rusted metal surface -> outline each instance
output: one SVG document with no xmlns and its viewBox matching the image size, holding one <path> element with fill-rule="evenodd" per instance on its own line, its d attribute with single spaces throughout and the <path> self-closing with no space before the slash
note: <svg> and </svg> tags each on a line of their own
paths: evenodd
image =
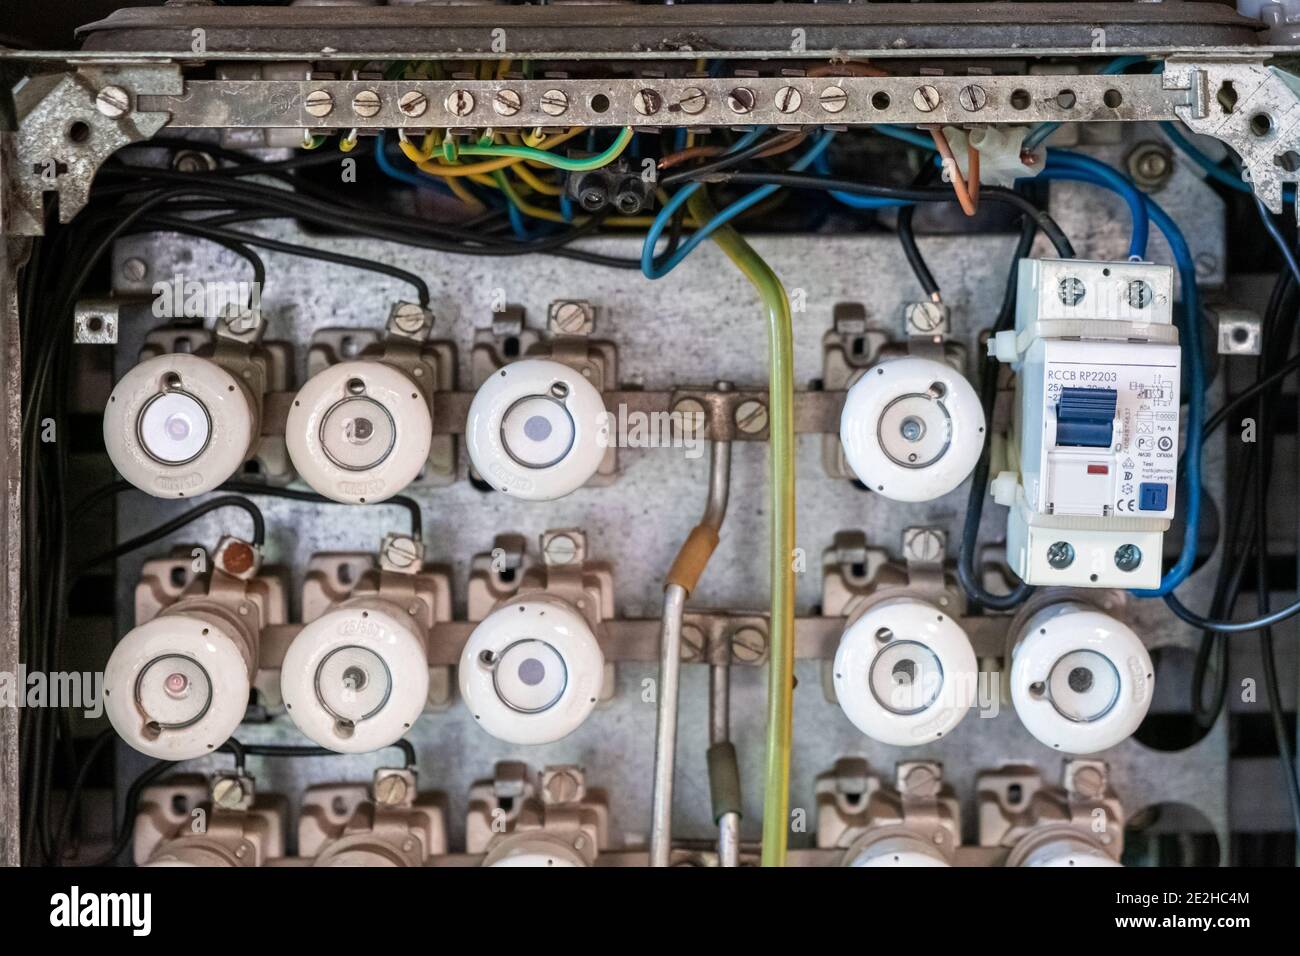
<svg viewBox="0 0 1300 956">
<path fill-rule="evenodd" d="M 18 305 L 16 276 L 19 264 L 26 256 L 29 244 L 25 239 L 0 239 L 0 412 L 0 425 L 4 431 L 4 455 L 0 462 L 0 484 L 3 488 L 3 503 L 0 507 L 0 605 L 0 673 L 16 674 L 18 670 L 20 623 L 19 555 L 21 538 L 20 515 L 21 472 L 18 467 L 21 436 L 21 379 Z M 0 865 L 13 866 L 19 863 L 19 762 L 18 739 L 19 708 L 0 705 Z M 5 172 L 0 160 L 0 176 Z"/>
<path fill-rule="evenodd" d="M 1155 52 L 1258 43 L 1259 25 L 1220 3 L 1034 3 L 747 5 L 740 9 L 727 5 L 691 5 L 648 8 L 632 4 L 523 6 L 423 6 L 331 8 L 327 18 L 311 7 L 176 7 L 125 9 L 78 31 L 88 50 L 195 54 L 195 28 L 204 30 L 202 52 L 215 58 L 264 54 L 346 59 L 355 55 L 467 58 L 511 56 L 648 58 L 850 56 L 904 56 L 932 52 L 1026 56 L 1047 52 L 1095 53 L 1101 35 L 1106 58 L 1124 52 Z"/>
</svg>

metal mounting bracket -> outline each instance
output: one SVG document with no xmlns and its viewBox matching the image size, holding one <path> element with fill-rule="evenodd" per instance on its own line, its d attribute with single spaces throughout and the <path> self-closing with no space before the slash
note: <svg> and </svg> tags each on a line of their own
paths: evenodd
<svg viewBox="0 0 1300 956">
<path fill-rule="evenodd" d="M 14 93 L 19 132 L 6 138 L 8 155 L 4 165 L 12 167 L 0 195 L 0 230 L 13 235 L 40 235 L 44 233 L 46 193 L 57 193 L 59 222 L 67 223 L 86 205 L 93 180 L 102 163 L 121 147 L 153 137 L 171 119 L 167 112 L 141 112 L 132 108 L 141 94 L 179 96 L 184 90 L 180 67 L 175 64 L 120 66 L 81 66 L 74 72 L 31 77 L 19 84 Z"/>
<path fill-rule="evenodd" d="M 1175 107 L 1178 116 L 1192 131 L 1219 139 L 1238 153 L 1244 165 L 1244 177 L 1261 201 L 1274 213 L 1282 213 L 1284 184 L 1300 184 L 1300 77 L 1265 63 L 1262 59 L 1206 62 L 1172 59 L 1166 61 L 1163 77 L 1168 90 L 1188 90 L 1186 104 Z"/>
</svg>

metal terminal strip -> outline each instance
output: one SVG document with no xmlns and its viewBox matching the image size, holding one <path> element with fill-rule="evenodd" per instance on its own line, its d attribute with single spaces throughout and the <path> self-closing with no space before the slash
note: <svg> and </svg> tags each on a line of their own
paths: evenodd
<svg viewBox="0 0 1300 956">
<path fill-rule="evenodd" d="M 1168 88 L 1159 75 L 1119 75 L 925 76 L 917 77 L 764 77 L 644 79 L 381 81 L 189 80 L 181 96 L 142 96 L 139 108 L 170 113 L 173 128 L 302 128 L 312 130 L 347 128 L 526 128 L 558 125 L 660 127 L 859 125 L 885 123 L 1018 123 L 1176 119 L 1193 96 L 1188 88 Z"/>
</svg>

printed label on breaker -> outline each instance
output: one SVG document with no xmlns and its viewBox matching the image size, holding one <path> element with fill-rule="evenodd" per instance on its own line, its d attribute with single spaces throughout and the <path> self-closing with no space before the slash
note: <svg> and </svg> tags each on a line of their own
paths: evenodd
<svg viewBox="0 0 1300 956">
<path fill-rule="evenodd" d="M 1044 367 L 1045 404 L 1055 412 L 1064 389 L 1102 389 L 1114 392 L 1117 424 L 1111 439 L 1109 465 L 1115 469 L 1110 513 L 1122 516 L 1149 517 L 1172 517 L 1179 441 L 1179 406 L 1180 352 L 1177 346 L 1074 342 L 1053 342 L 1049 348 Z M 1043 449 L 1050 455 L 1054 449 Z"/>
</svg>

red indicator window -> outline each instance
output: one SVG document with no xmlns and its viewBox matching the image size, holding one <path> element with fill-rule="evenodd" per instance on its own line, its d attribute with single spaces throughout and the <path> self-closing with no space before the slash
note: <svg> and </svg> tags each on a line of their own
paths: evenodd
<svg viewBox="0 0 1300 956">
<path fill-rule="evenodd" d="M 1105 464 L 1089 464 L 1087 467 L 1087 474 L 1092 475 L 1107 475 L 1109 471 L 1109 466 Z"/>
</svg>

